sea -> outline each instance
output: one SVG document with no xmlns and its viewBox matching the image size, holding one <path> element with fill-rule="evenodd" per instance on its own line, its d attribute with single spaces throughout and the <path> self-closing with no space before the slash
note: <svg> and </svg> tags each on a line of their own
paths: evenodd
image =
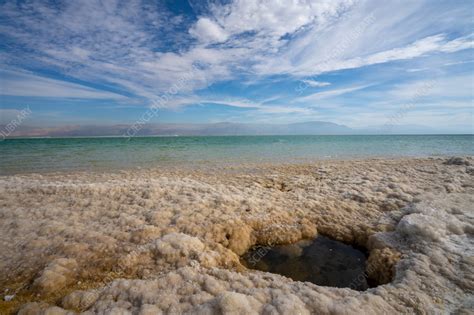
<svg viewBox="0 0 474 315">
<path fill-rule="evenodd" d="M 474 135 L 330 135 L 302 136 L 205 136 L 143 137 L 125 138 L 117 137 L 65 138 L 41 138 L 7 139 L 0 142 L 0 175 L 34 173 L 80 171 L 96 171 L 159 167 L 212 167 L 250 163 L 306 163 L 327 159 L 337 160 L 371 158 L 428 157 L 441 157 L 474 155 Z"/>
</svg>

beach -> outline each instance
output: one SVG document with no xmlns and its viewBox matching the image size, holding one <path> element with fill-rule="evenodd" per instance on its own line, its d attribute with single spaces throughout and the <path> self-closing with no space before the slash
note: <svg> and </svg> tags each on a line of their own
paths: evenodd
<svg viewBox="0 0 474 315">
<path fill-rule="evenodd" d="M 361 314 L 396 314 L 403 313 L 426 314 L 467 314 L 473 309 L 474 229 L 474 160 L 472 156 L 457 157 L 414 157 L 325 160 L 308 163 L 254 163 L 202 168 L 153 168 L 13 174 L 0 176 L 0 236 L 1 244 L 0 271 L 1 313 L 38 314 L 200 314 L 224 313 L 239 314 Z M 313 239 L 319 235 L 366 249 L 368 253 L 366 273 L 379 284 L 365 291 L 322 286 L 294 280 L 277 274 L 247 269 L 239 258 L 255 245 L 293 244 L 302 240 Z"/>
</svg>

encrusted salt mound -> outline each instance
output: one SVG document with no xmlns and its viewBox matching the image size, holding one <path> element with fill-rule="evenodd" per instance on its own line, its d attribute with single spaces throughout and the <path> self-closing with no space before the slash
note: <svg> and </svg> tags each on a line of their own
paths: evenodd
<svg viewBox="0 0 474 315">
<path fill-rule="evenodd" d="M 73 282 L 74 278 L 77 268 L 77 262 L 73 259 L 60 258 L 53 261 L 46 267 L 38 278 L 34 281 L 33 286 L 39 293 L 44 294 L 49 294 L 62 289 Z"/>
<path fill-rule="evenodd" d="M 172 233 L 164 236 L 156 241 L 151 248 L 152 253 L 155 255 L 155 260 L 162 261 L 177 267 L 181 267 L 186 265 L 193 261 L 197 262 L 207 267 L 214 267 L 220 265 L 238 265 L 238 256 L 234 253 L 230 251 L 227 251 L 221 247 L 219 249 L 227 252 L 224 254 L 212 250 L 202 242 L 199 238 L 190 236 L 182 233 Z"/>
<path fill-rule="evenodd" d="M 416 213 L 405 216 L 400 222 L 397 227 L 397 231 L 401 234 L 406 236 L 415 238 L 419 241 L 437 241 L 441 239 L 444 235 L 445 231 L 445 223 L 437 219 L 427 215 L 419 213 Z"/>
<path fill-rule="evenodd" d="M 204 314 L 209 313 L 213 314 L 217 313 L 228 314 L 236 314 L 240 315 L 249 314 L 258 314 L 258 310 L 262 307 L 262 304 L 253 297 L 248 295 L 243 294 L 234 292 L 225 292 L 209 302 L 201 308 L 197 309 L 197 313 Z"/>
<path fill-rule="evenodd" d="M 158 258 L 161 258 L 170 263 L 178 264 L 182 261 L 186 262 L 191 258 L 199 259 L 199 257 L 205 249 L 205 245 L 197 238 L 181 233 L 173 233 L 164 236 L 163 238 L 157 240 L 153 249 Z"/>
<path fill-rule="evenodd" d="M 90 307 L 99 297 L 100 292 L 97 290 L 83 291 L 79 290 L 73 292 L 62 299 L 62 306 L 67 309 L 71 309 L 84 310 Z"/>
</svg>

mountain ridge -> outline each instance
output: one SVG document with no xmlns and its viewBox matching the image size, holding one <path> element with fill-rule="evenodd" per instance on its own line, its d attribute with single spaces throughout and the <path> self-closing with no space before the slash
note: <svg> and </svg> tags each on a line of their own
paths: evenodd
<svg viewBox="0 0 474 315">
<path fill-rule="evenodd" d="M 283 124 L 265 124 L 222 122 L 203 124 L 182 124 L 176 123 L 136 125 L 120 124 L 104 126 L 90 125 L 72 125 L 57 127 L 45 127 L 23 126 L 19 127 L 8 136 L 13 137 L 56 137 L 79 136 L 175 136 L 173 135 L 184 136 L 239 135 L 292 135 L 345 134 L 353 133 L 353 129 L 346 126 L 334 123 L 322 121 L 312 121 L 310 122 Z M 0 124 L 0 129 L 5 129 Z"/>
<path fill-rule="evenodd" d="M 29 137 L 109 137 L 156 136 L 249 136 L 254 135 L 259 136 L 270 135 L 393 135 L 440 134 L 474 134 L 451 129 L 435 129 L 419 125 L 397 125 L 391 126 L 383 125 L 360 128 L 351 128 L 342 124 L 324 121 L 308 121 L 284 124 L 261 123 L 263 124 L 251 123 L 219 122 L 213 123 L 160 123 L 139 125 L 127 124 L 99 125 L 88 124 L 84 125 L 68 125 L 53 127 L 46 127 L 22 125 L 17 127 L 14 131 L 7 133 L 7 125 L 0 125 L 0 138 Z"/>
</svg>

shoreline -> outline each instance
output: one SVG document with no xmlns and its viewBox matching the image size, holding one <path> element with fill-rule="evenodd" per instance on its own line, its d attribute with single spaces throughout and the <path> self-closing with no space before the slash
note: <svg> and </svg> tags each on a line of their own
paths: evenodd
<svg viewBox="0 0 474 315">
<path fill-rule="evenodd" d="M 385 158 L 326 160 L 302 164 L 288 163 L 247 164 L 202 169 L 162 168 L 89 172 L 32 173 L 0 176 L 0 218 L 1 243 L 3 248 L 0 268 L 3 272 L 0 289 L 14 294 L 13 300 L 0 302 L 0 311 L 13 312 L 21 308 L 24 314 L 47 309 L 62 314 L 69 311 L 154 313 L 235 311 L 245 312 L 271 310 L 282 313 L 297 310 L 302 313 L 375 312 L 462 312 L 472 306 L 469 297 L 474 289 L 474 280 L 467 275 L 474 267 L 474 218 L 470 206 L 474 201 L 473 156 L 452 160 L 442 157 L 414 158 Z M 272 274 L 249 270 L 241 265 L 239 258 L 255 244 L 291 244 L 318 235 L 364 247 L 369 251 L 369 271 L 385 284 L 362 292 L 338 288 L 322 287 Z"/>
<path fill-rule="evenodd" d="M 217 171 L 224 172 L 227 170 L 235 170 L 244 172 L 248 169 L 282 169 L 295 166 L 302 167 L 310 167 L 315 165 L 336 163 L 355 162 L 373 161 L 377 162 L 427 160 L 445 160 L 456 156 L 447 154 L 445 155 L 433 155 L 427 156 L 423 155 L 417 156 L 380 156 L 354 157 L 300 158 L 282 161 L 233 161 L 229 162 L 207 161 L 200 161 L 193 163 L 188 162 L 168 163 L 158 165 L 119 167 L 113 167 L 92 169 L 88 168 L 67 170 L 60 169 L 56 170 L 30 171 L 10 173 L 4 173 L 0 170 L 0 177 L 29 176 L 40 175 L 38 176 L 83 175 L 89 174 L 94 175 L 122 174 L 148 172 L 167 173 L 167 172 L 174 173 L 198 172 L 203 174 L 212 173 Z M 459 157 L 466 158 L 470 158 L 474 157 L 470 155 L 460 155 Z"/>
</svg>

